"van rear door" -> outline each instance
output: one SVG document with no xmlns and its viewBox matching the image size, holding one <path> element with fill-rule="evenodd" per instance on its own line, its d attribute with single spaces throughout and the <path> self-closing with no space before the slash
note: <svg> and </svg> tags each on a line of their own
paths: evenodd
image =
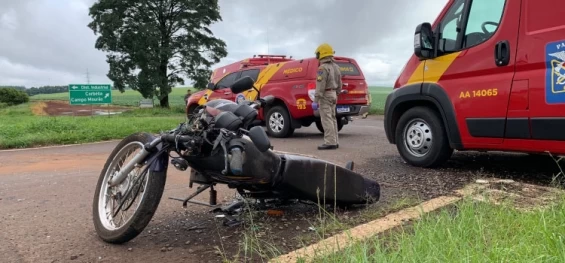
<svg viewBox="0 0 565 263">
<path fill-rule="evenodd" d="M 337 105 L 349 104 L 347 105 L 356 104 L 361 104 L 366 105 L 368 101 L 369 90 L 363 73 L 355 60 L 350 58 L 339 57 L 335 57 L 336 62 L 339 66 L 342 75 L 343 89 L 348 91 L 348 94 L 342 94 L 338 96 Z M 338 107 L 338 113 L 347 113 L 348 107 L 344 107 L 342 108 Z"/>
<path fill-rule="evenodd" d="M 512 120 L 516 123 L 521 123 L 521 133 L 514 137 L 520 139 L 529 139 L 538 140 L 534 143 L 518 144 L 523 149 L 543 151 L 548 151 L 552 153 L 563 152 L 565 144 L 565 133 L 563 129 L 565 125 L 565 61 L 565 22 L 563 15 L 564 10 L 561 1 L 524 1 L 522 7 L 519 44 L 517 60 L 522 62 L 517 66 L 515 86 L 516 84 L 517 90 L 513 86 L 512 103 L 508 113 L 508 121 Z"/>
</svg>

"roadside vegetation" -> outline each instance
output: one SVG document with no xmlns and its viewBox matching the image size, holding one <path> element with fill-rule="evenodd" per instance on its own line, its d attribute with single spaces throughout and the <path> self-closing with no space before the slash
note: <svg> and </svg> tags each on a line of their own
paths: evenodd
<svg viewBox="0 0 565 263">
<path fill-rule="evenodd" d="M 369 88 L 371 95 L 371 107 L 370 114 L 381 115 L 384 113 L 384 108 L 387 95 L 392 91 L 392 87 L 375 87 L 377 86 Z M 113 89 L 112 94 L 113 105 L 124 106 L 137 106 L 140 100 L 144 98 L 142 96 L 139 92 L 132 90 L 127 90 L 123 93 Z M 171 93 L 169 95 L 169 100 L 171 107 L 184 105 L 184 97 L 188 89 L 190 89 L 192 93 L 198 91 L 192 88 L 185 87 L 181 88 L 173 88 Z M 68 91 L 63 93 L 43 94 L 35 95 L 29 98 L 31 101 L 54 100 L 69 101 Z M 159 101 L 155 98 L 155 104 Z"/>
<path fill-rule="evenodd" d="M 518 209 L 509 202 L 497 205 L 489 202 L 478 202 L 470 198 L 464 200 L 452 207 L 446 208 L 437 213 L 431 213 L 423 216 L 421 220 L 396 229 L 390 233 L 357 243 L 338 252 L 316 258 L 313 262 L 565 262 L 565 256 L 565 202 L 565 197 L 561 195 L 556 204 L 546 209 L 537 209 L 528 213 Z"/>
<path fill-rule="evenodd" d="M 117 115 L 109 116 L 84 116 L 80 117 L 68 116 L 41 116 L 41 109 L 37 110 L 32 102 L 0 109 L 0 149 L 21 148 L 55 145 L 95 142 L 114 139 L 120 139 L 132 133 L 141 131 L 154 132 L 171 129 L 184 120 L 183 108 L 175 107 L 168 109 L 137 109 Z"/>
<path fill-rule="evenodd" d="M 5 108 L 9 106 L 19 105 L 20 104 L 25 103 L 29 101 L 29 96 L 24 92 L 20 90 L 14 88 L 4 87 L 0 87 L 0 108 Z"/>
<path fill-rule="evenodd" d="M 143 99 L 143 96 L 137 91 L 129 89 L 131 90 L 125 90 L 123 93 L 117 90 L 112 90 L 112 105 L 123 106 L 139 106 L 139 101 Z M 169 95 L 169 102 L 171 107 L 184 105 L 184 97 L 189 89 L 190 89 L 193 94 L 196 91 L 192 88 L 186 87 L 181 87 L 177 88 L 172 88 L 172 91 Z M 30 97 L 30 101 L 54 100 L 65 101 L 69 100 L 69 92 L 61 92 L 63 93 L 41 94 L 35 95 Z M 156 98 L 154 98 L 154 104 L 158 105 L 159 100 Z"/>
<path fill-rule="evenodd" d="M 245 212 L 240 219 L 245 222 L 245 225 L 239 245 L 239 250 L 234 255 L 225 252 L 219 247 L 218 251 L 222 256 L 224 262 L 247 262 L 264 261 L 281 256 L 287 249 L 294 250 L 315 243 L 345 230 L 411 206 L 418 204 L 421 201 L 412 197 L 402 197 L 392 203 L 384 205 L 380 204 L 367 206 L 355 211 L 346 212 L 341 210 L 326 209 L 322 204 L 311 203 L 318 212 L 307 218 L 311 227 L 307 229 L 303 229 L 302 234 L 298 234 L 291 239 L 283 240 L 275 233 L 283 228 L 277 229 L 278 222 L 286 227 L 287 220 L 285 219 L 281 222 L 279 218 L 270 216 L 263 211 L 254 210 L 250 203 L 246 203 L 246 208 Z M 291 228 L 289 231 L 297 231 Z"/>
<path fill-rule="evenodd" d="M 140 131 L 155 132 L 171 129 L 184 120 L 184 96 L 189 88 L 174 88 L 169 96 L 170 108 L 137 108 L 138 102 L 143 98 L 139 92 L 132 90 L 128 90 L 123 93 L 113 90 L 113 105 L 120 106 L 129 106 L 133 108 L 120 114 L 111 116 L 47 116 L 40 108 L 41 101 L 52 100 L 68 101 L 68 93 L 62 93 L 42 94 L 31 96 L 29 100 L 23 99 L 15 103 L 0 103 L 0 149 L 21 148 L 55 145 L 94 142 L 115 139 L 120 139 L 134 132 Z M 370 87 L 372 102 L 370 114 L 383 114 L 386 97 L 393 89 L 382 87 Z M 157 99 L 154 104 L 159 104 Z"/>
<path fill-rule="evenodd" d="M 565 206 L 564 175 L 562 169 L 553 179 L 551 186 L 542 186 L 492 178 L 478 179 L 471 189 L 475 189 L 472 193 L 455 203 L 423 215 L 418 219 L 403 221 L 398 227 L 379 233 L 368 239 L 362 240 L 351 237 L 348 244 L 341 242 L 338 248 L 331 249 L 321 246 L 307 253 L 306 258 L 299 258 L 297 262 L 507 262 L 565 262 Z M 319 242 L 338 233 L 349 233 L 350 228 L 408 207 L 418 207 L 418 200 L 411 198 L 404 198 L 388 205 L 364 208 L 357 214 L 344 217 L 343 213 L 327 210 L 319 206 L 318 216 L 312 218 L 310 229 L 291 240 L 282 241 L 273 231 L 280 219 L 272 219 L 265 212 L 249 210 L 244 215 L 245 227 L 240 244 L 240 250 L 234 255 L 228 254 L 217 248 L 223 257 L 224 262 L 261 261 L 277 262 L 276 258 L 290 252 Z M 552 156 L 547 156 L 554 159 L 558 167 L 563 158 L 557 160 Z"/>
<path fill-rule="evenodd" d="M 371 87 L 369 88 L 371 95 L 371 105 L 370 114 L 375 115 L 382 115 L 384 114 L 384 110 L 386 99 L 387 96 L 393 91 L 392 87 Z"/>
</svg>

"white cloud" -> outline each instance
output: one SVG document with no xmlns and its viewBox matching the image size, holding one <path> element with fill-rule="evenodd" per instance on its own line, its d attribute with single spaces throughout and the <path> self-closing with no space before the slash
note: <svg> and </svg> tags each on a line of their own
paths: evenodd
<svg viewBox="0 0 565 263">
<path fill-rule="evenodd" d="M 258 54 L 275 54 L 291 55 L 295 58 L 311 57 L 317 45 L 326 41 L 334 46 L 337 55 L 355 57 L 364 72 L 369 83 L 373 85 L 391 85 L 412 52 L 412 39 L 415 26 L 424 21 L 432 22 L 447 0 L 424 0 L 420 1 L 406 0 L 387 1 L 379 0 L 357 0 L 353 1 L 331 0 L 304 1 L 300 0 L 275 1 L 253 0 L 219 0 L 223 21 L 212 26 L 213 33 L 227 42 L 229 55 L 215 66 L 225 65 Z M 9 0 L 0 2 L 0 85 L 24 85 L 28 87 L 43 85 L 65 85 L 72 82 L 84 82 L 89 69 L 91 82 L 108 83 L 106 76 L 108 67 L 104 53 L 94 48 L 96 37 L 87 26 L 90 21 L 87 10 L 94 0 Z"/>
</svg>

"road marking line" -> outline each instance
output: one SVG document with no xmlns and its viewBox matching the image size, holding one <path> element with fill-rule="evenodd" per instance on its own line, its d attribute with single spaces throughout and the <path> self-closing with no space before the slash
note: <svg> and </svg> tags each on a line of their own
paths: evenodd
<svg viewBox="0 0 565 263">
<path fill-rule="evenodd" d="M 306 260 L 321 256 L 325 254 L 334 253 L 351 245 L 355 242 L 366 239 L 390 229 L 400 226 L 405 221 L 419 218 L 424 214 L 438 209 L 454 203 L 462 199 L 467 196 L 474 194 L 477 188 L 484 188 L 484 186 L 471 184 L 463 188 L 455 191 L 456 195 L 441 196 L 427 201 L 413 207 L 407 208 L 395 213 L 389 214 L 381 218 L 375 220 L 355 227 L 311 245 L 291 252 L 270 260 L 269 262 L 296 262 L 300 259 Z"/>
</svg>

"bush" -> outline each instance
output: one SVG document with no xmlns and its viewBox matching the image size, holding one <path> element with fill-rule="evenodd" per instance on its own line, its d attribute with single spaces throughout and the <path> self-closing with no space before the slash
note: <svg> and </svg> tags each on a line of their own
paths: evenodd
<svg viewBox="0 0 565 263">
<path fill-rule="evenodd" d="M 27 93 L 13 88 L 1 88 L 0 91 L 0 103 L 2 103 L 6 104 L 10 106 L 11 106 L 29 102 L 29 97 Z"/>
</svg>

